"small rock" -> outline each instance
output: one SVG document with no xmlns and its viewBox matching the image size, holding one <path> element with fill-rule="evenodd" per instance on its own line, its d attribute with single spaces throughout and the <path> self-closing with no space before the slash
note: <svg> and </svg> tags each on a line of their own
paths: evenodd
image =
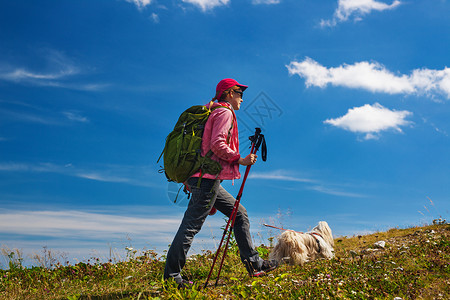
<svg viewBox="0 0 450 300">
<path fill-rule="evenodd" d="M 374 242 L 374 246 L 378 248 L 384 249 L 386 244 L 385 241 L 379 241 L 375 243 Z"/>
<path fill-rule="evenodd" d="M 369 249 L 364 249 L 363 252 L 364 254 L 368 254 L 373 253 L 379 251 L 379 249 L 375 249 L 367 248 Z"/>
</svg>

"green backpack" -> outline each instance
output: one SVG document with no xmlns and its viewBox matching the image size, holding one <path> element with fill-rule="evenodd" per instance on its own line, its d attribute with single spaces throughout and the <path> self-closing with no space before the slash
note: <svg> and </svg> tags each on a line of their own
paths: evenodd
<svg viewBox="0 0 450 300">
<path fill-rule="evenodd" d="M 223 106 L 218 106 L 210 109 L 203 105 L 197 105 L 189 108 L 181 114 L 172 132 L 167 136 L 164 149 L 158 160 L 159 161 L 163 155 L 164 165 L 164 171 L 168 180 L 182 183 L 199 170 L 202 174 L 206 173 L 215 175 L 219 174 L 222 169 L 221 165 L 216 161 L 211 159 L 212 151 L 210 150 L 205 156 L 201 156 L 202 137 L 205 125 L 208 118 L 212 111 Z"/>
</svg>

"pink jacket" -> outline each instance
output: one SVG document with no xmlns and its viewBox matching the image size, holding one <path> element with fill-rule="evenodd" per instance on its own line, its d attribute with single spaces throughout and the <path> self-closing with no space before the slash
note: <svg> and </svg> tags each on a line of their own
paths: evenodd
<svg viewBox="0 0 450 300">
<path fill-rule="evenodd" d="M 201 155 L 205 156 L 211 149 L 213 153 L 212 159 L 217 161 L 221 164 L 222 170 L 218 176 L 206 173 L 202 174 L 202 178 L 226 180 L 239 179 L 240 177 L 239 166 L 238 161 L 240 157 L 239 150 L 239 145 L 238 128 L 235 113 L 231 106 L 228 102 L 214 102 L 211 107 L 225 106 L 231 109 L 217 108 L 211 113 L 206 123 L 202 139 L 202 148 Z M 200 171 L 191 176 L 194 177 L 200 177 Z M 209 103 L 205 106 L 209 107 Z"/>
</svg>

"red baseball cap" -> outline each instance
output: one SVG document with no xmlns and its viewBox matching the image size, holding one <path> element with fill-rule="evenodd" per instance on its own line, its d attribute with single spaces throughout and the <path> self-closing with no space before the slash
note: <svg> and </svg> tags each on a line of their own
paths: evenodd
<svg viewBox="0 0 450 300">
<path fill-rule="evenodd" d="M 222 80 L 217 84 L 216 91 L 216 99 L 220 99 L 221 96 L 224 91 L 234 86 L 239 86 L 241 89 L 243 91 L 248 88 L 248 86 L 240 84 L 235 80 L 230 78 L 227 78 Z"/>
</svg>

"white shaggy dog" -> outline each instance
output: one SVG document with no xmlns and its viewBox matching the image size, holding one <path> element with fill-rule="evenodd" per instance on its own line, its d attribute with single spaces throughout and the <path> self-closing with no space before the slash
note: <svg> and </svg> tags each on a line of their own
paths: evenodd
<svg viewBox="0 0 450 300">
<path fill-rule="evenodd" d="M 280 263 L 286 260 L 293 265 L 302 265 L 306 262 L 321 258 L 325 258 L 330 259 L 334 257 L 333 249 L 334 243 L 331 230 L 326 221 L 320 221 L 318 225 L 311 230 L 313 231 L 306 233 L 301 233 L 290 230 L 284 231 L 278 238 L 278 242 L 271 252 L 270 255 L 270 259 L 273 259 Z"/>
</svg>

